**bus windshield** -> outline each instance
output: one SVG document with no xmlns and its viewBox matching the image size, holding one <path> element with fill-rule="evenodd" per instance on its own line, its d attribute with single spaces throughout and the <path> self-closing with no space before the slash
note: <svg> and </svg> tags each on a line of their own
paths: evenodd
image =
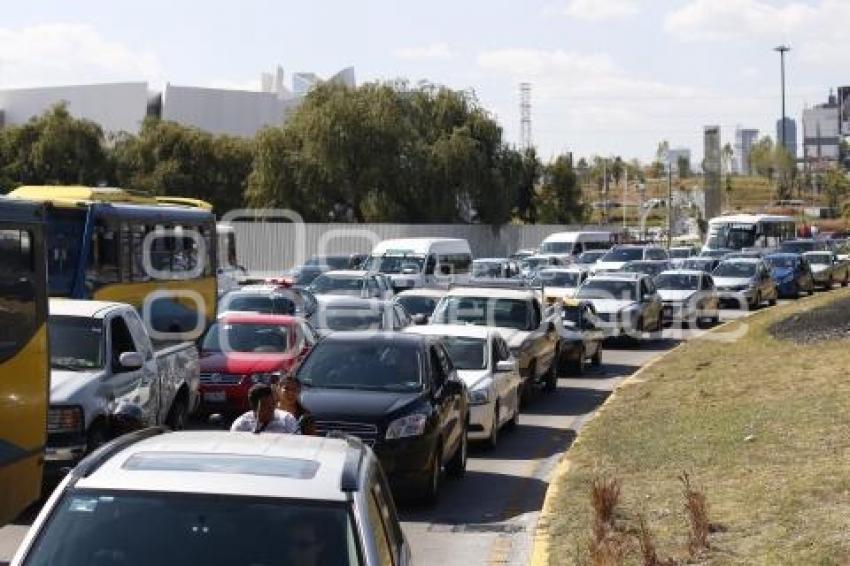
<svg viewBox="0 0 850 566">
<path fill-rule="evenodd" d="M 421 273 L 424 263 L 424 258 L 420 256 L 404 255 L 384 255 L 382 256 L 373 256 L 368 260 L 367 270 L 387 274 L 417 274 Z"/>
<path fill-rule="evenodd" d="M 746 247 L 754 247 L 756 244 L 756 239 L 757 235 L 756 224 L 746 223 L 731 223 L 718 225 L 715 233 L 709 238 L 708 247 L 715 249 L 719 248 L 740 249 Z"/>
</svg>

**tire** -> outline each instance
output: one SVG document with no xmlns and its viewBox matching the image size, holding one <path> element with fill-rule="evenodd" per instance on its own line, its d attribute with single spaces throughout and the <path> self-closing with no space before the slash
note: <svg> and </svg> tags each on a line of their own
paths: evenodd
<svg viewBox="0 0 850 566">
<path fill-rule="evenodd" d="M 188 406 L 184 397 L 180 396 L 175 401 L 173 405 L 166 421 L 167 426 L 173 430 L 177 431 L 185 429 L 188 418 Z"/>
<path fill-rule="evenodd" d="M 601 366 L 602 362 L 602 346 L 600 342 L 595 353 L 591 359 L 591 365 L 595 367 Z"/>
<path fill-rule="evenodd" d="M 558 378 L 557 361 L 560 355 L 560 351 L 556 351 L 555 356 L 546 375 L 544 382 L 544 391 L 548 393 L 556 391 Z"/>
<path fill-rule="evenodd" d="M 800 298 L 800 288 L 799 283 L 795 283 L 794 289 L 792 293 L 790 295 L 791 298 L 796 300 Z"/>
<path fill-rule="evenodd" d="M 498 442 L 499 426 L 500 406 L 497 400 L 495 405 L 493 419 L 493 423 L 490 435 L 487 440 L 487 444 L 488 448 L 493 449 L 497 448 Z"/>
<path fill-rule="evenodd" d="M 432 462 L 428 472 L 424 480 L 424 486 L 421 498 L 424 503 L 432 505 L 438 500 L 441 477 L 441 446 L 439 443 L 432 458 Z"/>
<path fill-rule="evenodd" d="M 845 278 L 841 283 L 841 287 L 846 287 L 848 286 L 848 282 L 850 282 L 850 276 L 845 276 Z"/>
<path fill-rule="evenodd" d="M 536 378 L 536 367 L 537 363 L 534 359 L 530 365 L 527 379 L 523 380 L 520 386 L 520 400 L 521 406 L 526 406 L 530 401 L 532 396 L 531 391 Z"/>
<path fill-rule="evenodd" d="M 754 298 L 752 305 L 748 305 L 748 310 L 753 311 L 759 308 L 761 304 L 761 298 L 760 293 L 757 292 L 757 293 Z"/>
<path fill-rule="evenodd" d="M 520 411 L 521 400 L 520 395 L 521 386 L 517 386 L 517 401 L 516 405 L 515 410 L 511 417 L 505 424 L 505 429 L 510 430 L 515 429 L 518 424 L 518 419 Z"/>
<path fill-rule="evenodd" d="M 464 424 L 461 434 L 460 444 L 446 466 L 447 473 L 454 478 L 460 478 L 464 476 L 466 470 L 468 455 L 468 428 L 466 424 Z"/>
<path fill-rule="evenodd" d="M 569 361 L 567 365 L 568 367 L 569 374 L 573 376 L 580 376 L 585 373 L 586 363 L 586 353 L 583 346 L 580 347 L 578 359 Z"/>
<path fill-rule="evenodd" d="M 773 296 L 768 302 L 769 306 L 776 306 L 778 301 L 777 296 Z"/>
</svg>

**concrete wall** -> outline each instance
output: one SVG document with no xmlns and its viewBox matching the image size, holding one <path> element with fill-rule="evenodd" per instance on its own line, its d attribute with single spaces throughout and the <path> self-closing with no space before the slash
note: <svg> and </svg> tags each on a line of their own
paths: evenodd
<svg viewBox="0 0 850 566">
<path fill-rule="evenodd" d="M 52 106 L 63 101 L 67 102 L 69 111 L 75 117 L 88 119 L 98 123 L 106 133 L 124 132 L 137 133 L 146 114 L 148 97 L 148 85 L 144 82 L 107 84 L 0 90 L 0 108 L 4 116 L 4 125 L 8 126 L 24 124 L 33 117 L 41 115 Z"/>
<path fill-rule="evenodd" d="M 521 248 L 537 247 L 546 236 L 555 232 L 583 229 L 619 231 L 618 225 L 606 227 L 573 225 L 533 225 L 527 226 L 507 225 L 495 230 L 491 226 L 454 224 L 442 225 L 364 224 L 301 224 L 233 222 L 237 244 L 237 255 L 241 264 L 253 271 L 281 272 L 301 263 L 312 255 L 323 253 L 368 253 L 374 245 L 384 239 L 408 237 L 452 237 L 468 239 L 475 257 L 503 257 Z"/>
</svg>

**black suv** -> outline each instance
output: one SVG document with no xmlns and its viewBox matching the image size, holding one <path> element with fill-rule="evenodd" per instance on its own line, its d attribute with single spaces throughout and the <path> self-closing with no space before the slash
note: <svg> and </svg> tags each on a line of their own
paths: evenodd
<svg viewBox="0 0 850 566">
<path fill-rule="evenodd" d="M 436 500 L 443 468 L 452 476 L 461 477 L 465 472 L 467 457 L 468 399 L 465 384 L 459 379 L 443 343 L 437 337 L 377 332 L 333 333 L 315 347 L 297 371 L 297 377 L 303 385 L 301 402 L 314 416 L 319 434 L 337 431 L 356 436 L 372 447 L 382 464 L 396 493 L 401 497 L 412 495 L 431 501 Z"/>
</svg>

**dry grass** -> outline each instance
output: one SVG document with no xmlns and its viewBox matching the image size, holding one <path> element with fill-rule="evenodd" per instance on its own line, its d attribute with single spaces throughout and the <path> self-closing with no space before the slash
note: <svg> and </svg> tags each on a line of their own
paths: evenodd
<svg viewBox="0 0 850 566">
<path fill-rule="evenodd" d="M 643 566 L 676 566 L 677 562 L 672 559 L 663 559 L 659 558 L 654 535 L 648 525 L 645 518 L 641 515 L 638 519 L 638 531 L 637 535 L 641 559 Z"/>
<path fill-rule="evenodd" d="M 702 340 L 689 343 L 643 374 L 641 380 L 621 387 L 603 411 L 587 425 L 569 451 L 569 473 L 555 480 L 557 497 L 550 507 L 563 510 L 547 518 L 550 563 L 577 564 L 576 549 L 587 548 L 587 536 L 595 527 L 595 507 L 588 496 L 599 477 L 617 478 L 622 486 L 616 511 L 617 533 L 640 533 L 638 517 L 643 515 L 654 536 L 655 554 L 685 561 L 693 529 L 689 510 L 683 510 L 681 470 L 690 470 L 689 490 L 709 494 L 711 512 L 698 521 L 711 549 L 700 556 L 702 564 L 850 564 L 850 538 L 846 535 L 850 519 L 850 437 L 850 350 L 846 341 L 801 346 L 772 339 L 765 328 L 788 315 L 850 296 L 850 290 L 835 291 L 771 310 L 747 321 L 749 332 L 734 344 Z M 623 564 L 641 564 L 646 556 L 635 550 L 622 558 Z M 694 510 L 705 509 L 705 499 L 690 501 Z M 740 327 L 735 324 L 719 330 L 730 334 Z"/>
<path fill-rule="evenodd" d="M 710 550 L 708 537 L 709 533 L 708 505 L 705 494 L 697 490 L 692 486 L 689 474 L 685 472 L 678 478 L 682 485 L 685 502 L 684 507 L 690 527 L 688 538 L 688 550 L 691 558 L 695 558 L 705 551 Z"/>
</svg>

